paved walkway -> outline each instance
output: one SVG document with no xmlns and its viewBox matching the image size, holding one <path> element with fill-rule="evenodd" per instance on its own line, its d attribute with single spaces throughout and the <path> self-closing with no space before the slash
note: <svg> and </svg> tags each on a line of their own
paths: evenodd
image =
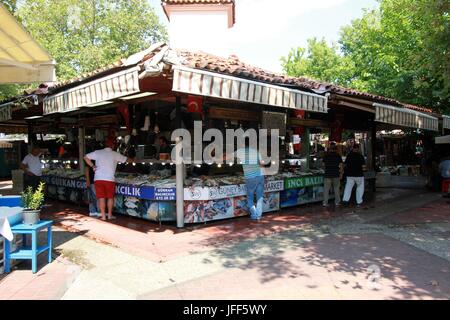
<svg viewBox="0 0 450 320">
<path fill-rule="evenodd" d="M 38 265 L 43 266 L 35 275 L 31 271 L 31 265 L 27 261 L 21 264 L 10 274 L 0 280 L 0 300 L 23 300 L 27 299 L 38 300 L 50 300 L 61 299 L 76 278 L 82 270 L 80 266 L 71 262 L 67 259 L 59 258 L 47 266 L 41 257 Z"/>
<path fill-rule="evenodd" d="M 256 223 L 244 218 L 191 226 L 183 230 L 122 216 L 112 224 L 86 216 L 84 209 L 54 204 L 46 209 L 45 215 L 56 220 L 55 245 L 55 256 L 79 268 L 62 288 L 66 291 L 62 299 L 328 299 L 450 299 L 450 204 L 438 195 L 409 190 L 381 190 L 365 209 L 346 208 L 337 210 L 325 209 L 317 205 L 295 208 L 265 216 L 262 222 Z M 15 271 L 0 282 L 0 292 L 11 283 L 13 277 L 25 279 L 24 273 Z M 16 290 L 16 295 L 0 296 L 0 299 L 31 298 L 25 293 L 30 290 L 25 286 Z M 50 274 L 55 262 L 41 269 Z M 60 291 L 53 294 L 53 298 L 60 298 Z"/>
</svg>

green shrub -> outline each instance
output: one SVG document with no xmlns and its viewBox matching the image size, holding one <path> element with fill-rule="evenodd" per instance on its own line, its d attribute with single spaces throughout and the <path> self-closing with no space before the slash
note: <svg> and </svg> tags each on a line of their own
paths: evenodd
<svg viewBox="0 0 450 320">
<path fill-rule="evenodd" d="M 44 189 L 45 183 L 41 182 L 38 187 L 35 191 L 33 191 L 32 187 L 28 187 L 21 195 L 22 201 L 22 203 L 25 209 L 34 210 L 39 210 L 42 206 L 44 202 Z"/>
</svg>

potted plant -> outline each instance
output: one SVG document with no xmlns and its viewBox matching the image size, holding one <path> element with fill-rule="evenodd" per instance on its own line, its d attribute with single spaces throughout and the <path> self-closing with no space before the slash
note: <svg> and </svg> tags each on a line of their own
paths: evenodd
<svg viewBox="0 0 450 320">
<path fill-rule="evenodd" d="M 44 182 L 41 182 L 36 190 L 33 190 L 32 187 L 28 187 L 22 194 L 22 204 L 24 208 L 23 213 L 23 223 L 30 225 L 34 224 L 40 221 L 40 214 L 41 208 L 44 202 Z"/>
</svg>

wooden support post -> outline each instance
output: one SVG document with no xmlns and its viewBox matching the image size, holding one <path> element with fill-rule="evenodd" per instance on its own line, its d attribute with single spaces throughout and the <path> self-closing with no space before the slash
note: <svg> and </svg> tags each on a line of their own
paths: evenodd
<svg viewBox="0 0 450 320">
<path fill-rule="evenodd" d="M 84 174 L 85 166 L 84 157 L 86 148 L 85 147 L 85 128 L 83 127 L 79 127 L 78 132 L 79 155 L 79 167 L 80 173 Z"/>
<path fill-rule="evenodd" d="M 33 132 L 33 126 L 31 122 L 29 122 L 27 123 L 28 127 L 28 152 L 30 153 L 34 145 Z"/>
</svg>

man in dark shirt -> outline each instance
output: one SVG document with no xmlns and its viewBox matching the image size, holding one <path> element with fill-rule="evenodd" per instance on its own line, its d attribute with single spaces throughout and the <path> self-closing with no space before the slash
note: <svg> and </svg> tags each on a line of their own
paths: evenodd
<svg viewBox="0 0 450 320">
<path fill-rule="evenodd" d="M 360 207 L 363 201 L 364 189 L 364 177 L 365 161 L 364 157 L 360 152 L 359 145 L 355 144 L 352 149 L 352 151 L 347 157 L 345 163 L 345 172 L 347 180 L 344 192 L 343 202 L 348 203 L 350 199 L 354 185 L 356 184 L 356 196 L 357 206 Z"/>
<path fill-rule="evenodd" d="M 337 152 L 336 144 L 332 144 L 328 153 L 324 156 L 323 161 L 325 167 L 324 186 L 324 197 L 323 206 L 328 207 L 329 195 L 331 187 L 333 187 L 335 198 L 335 205 L 338 206 L 340 205 L 340 180 L 342 165 L 342 160 L 341 156 Z"/>
</svg>

